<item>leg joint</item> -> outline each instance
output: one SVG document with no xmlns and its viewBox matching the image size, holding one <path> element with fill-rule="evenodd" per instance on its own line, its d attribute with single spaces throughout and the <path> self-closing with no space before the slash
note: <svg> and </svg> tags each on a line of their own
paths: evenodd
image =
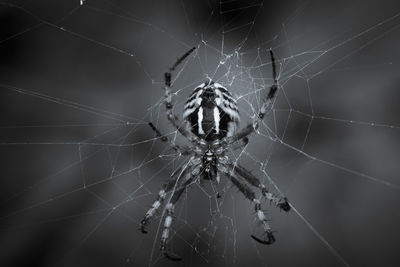
<svg viewBox="0 0 400 267">
<path fill-rule="evenodd" d="M 171 74 L 170 72 L 166 72 L 164 76 L 165 80 L 165 84 L 169 87 L 171 86 Z"/>
</svg>

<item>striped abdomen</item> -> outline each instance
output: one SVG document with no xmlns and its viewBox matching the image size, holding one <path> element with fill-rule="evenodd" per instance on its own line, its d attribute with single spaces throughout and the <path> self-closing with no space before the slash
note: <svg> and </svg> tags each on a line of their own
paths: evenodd
<svg viewBox="0 0 400 267">
<path fill-rule="evenodd" d="M 232 135 L 239 121 L 239 115 L 236 103 L 229 91 L 220 84 L 212 82 L 203 83 L 193 91 L 186 102 L 183 117 L 190 123 L 191 130 L 194 134 L 207 141 L 211 141 Z"/>
</svg>

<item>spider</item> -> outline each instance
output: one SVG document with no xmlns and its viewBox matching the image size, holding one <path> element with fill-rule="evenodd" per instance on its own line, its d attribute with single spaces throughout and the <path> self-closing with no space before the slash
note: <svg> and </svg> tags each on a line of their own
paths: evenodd
<svg viewBox="0 0 400 267">
<path fill-rule="evenodd" d="M 149 125 L 162 142 L 169 142 L 173 149 L 190 158 L 185 164 L 172 174 L 170 179 L 164 184 L 151 208 L 147 211 L 140 223 L 141 233 L 147 233 L 147 227 L 154 215 L 162 207 L 168 193 L 172 193 L 165 206 L 160 249 L 163 255 L 170 260 L 177 261 L 183 259 L 169 251 L 167 242 L 170 234 L 175 204 L 179 201 L 182 194 L 188 186 L 199 179 L 211 180 L 219 183 L 221 175 L 227 177 L 242 194 L 254 204 L 255 215 L 265 231 L 265 236 L 261 238 L 251 235 L 254 240 L 260 243 L 269 245 L 275 242 L 275 238 L 264 213 L 261 209 L 261 204 L 250 186 L 258 188 L 263 196 L 279 208 L 287 212 L 291 207 L 286 197 L 276 195 L 268 191 L 266 187 L 252 174 L 240 165 L 233 163 L 225 154 L 228 148 L 236 149 L 245 146 L 248 142 L 248 136 L 257 131 L 263 119 L 271 109 L 278 87 L 274 54 L 270 48 L 272 68 L 273 83 L 258 113 L 251 122 L 241 130 L 235 131 L 236 127 L 239 123 L 239 113 L 236 102 L 229 91 L 220 84 L 209 80 L 195 88 L 186 101 L 183 114 L 184 123 L 172 112 L 173 106 L 171 89 L 172 83 L 172 72 L 197 48 L 193 47 L 179 58 L 165 74 L 165 95 L 164 99 L 168 121 L 187 139 L 193 146 L 184 148 L 172 143 L 149 121 Z"/>
</svg>

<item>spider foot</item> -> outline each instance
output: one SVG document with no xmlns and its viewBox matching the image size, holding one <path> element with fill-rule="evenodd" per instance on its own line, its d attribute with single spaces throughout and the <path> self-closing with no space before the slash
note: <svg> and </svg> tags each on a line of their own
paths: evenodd
<svg viewBox="0 0 400 267">
<path fill-rule="evenodd" d="M 175 254 L 167 252 L 168 251 L 164 251 L 164 253 L 163 253 L 166 258 L 172 261 L 181 261 L 182 259 L 182 258 Z"/>
<path fill-rule="evenodd" d="M 168 251 L 165 243 L 161 245 L 161 249 L 160 249 L 163 253 L 164 256 L 168 259 L 172 261 L 181 261 L 182 259 L 181 257 L 175 254 Z"/>
<path fill-rule="evenodd" d="M 250 236 L 256 241 L 262 244 L 269 245 L 273 244 L 275 242 L 275 238 L 272 232 L 273 231 L 267 231 L 266 234 L 266 238 L 262 239 L 259 238 L 253 235 Z"/>
<path fill-rule="evenodd" d="M 277 205 L 280 209 L 286 212 L 290 211 L 291 207 L 286 197 L 284 197 Z"/>
<path fill-rule="evenodd" d="M 290 211 L 291 207 L 288 201 L 287 197 L 285 197 L 281 198 L 276 196 L 271 193 L 264 187 L 263 189 L 262 187 L 262 195 L 268 199 L 276 205 L 277 207 L 286 212 Z"/>
</svg>

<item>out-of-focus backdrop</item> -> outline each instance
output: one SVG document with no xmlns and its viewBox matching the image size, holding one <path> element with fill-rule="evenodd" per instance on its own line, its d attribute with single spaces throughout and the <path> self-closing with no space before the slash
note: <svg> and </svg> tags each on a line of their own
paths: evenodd
<svg viewBox="0 0 400 267">
<path fill-rule="evenodd" d="M 400 49 L 400 6 L 398 1 L 311 1 L 173 0 L 169 1 L 77 0 L 0 0 L 0 7 L 0 262 L 1 266 L 322 266 L 399 266 L 400 185 L 398 160 L 400 156 L 399 77 Z M 140 233 L 139 222 L 156 197 L 160 186 L 186 160 L 158 139 L 147 124 L 150 120 L 171 140 L 179 144 L 188 144 L 166 121 L 162 100 L 164 72 L 192 46 L 198 49 L 174 72 L 175 113 L 181 116 L 185 99 L 197 85 L 210 78 L 226 86 L 238 100 L 242 126 L 251 121 L 272 82 L 269 48 L 273 49 L 277 58 L 280 88 L 274 106 L 257 135 L 253 135 L 247 147 L 229 153 L 229 157 L 253 172 L 271 191 L 285 194 L 295 209 L 285 214 L 263 200 L 263 208 L 278 239 L 273 246 L 264 246 L 251 239 L 250 234 L 262 235 L 261 227 L 256 223 L 253 205 L 224 179 L 217 185 L 208 181 L 195 183 L 184 193 L 176 210 L 170 243 L 171 250 L 183 257 L 183 262 L 171 262 L 159 255 L 161 212 L 152 220 L 147 236 Z"/>
</svg>

